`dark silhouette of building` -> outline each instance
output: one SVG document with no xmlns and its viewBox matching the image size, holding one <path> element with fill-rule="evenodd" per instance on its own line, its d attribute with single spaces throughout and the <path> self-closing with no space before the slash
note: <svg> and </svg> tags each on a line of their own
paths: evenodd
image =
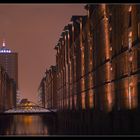
<svg viewBox="0 0 140 140">
<path fill-rule="evenodd" d="M 51 66 L 49 70 L 46 70 L 45 75 L 42 79 L 39 86 L 38 90 L 39 98 L 39 105 L 49 109 L 56 109 L 57 107 L 57 83 L 56 70 L 57 70 L 56 66 Z"/>
<path fill-rule="evenodd" d="M 3 111 L 13 108 L 17 107 L 16 106 L 16 88 L 17 90 L 16 84 L 14 80 L 10 78 L 2 66 L 0 66 L 0 112 L 5 112 Z"/>
</svg>

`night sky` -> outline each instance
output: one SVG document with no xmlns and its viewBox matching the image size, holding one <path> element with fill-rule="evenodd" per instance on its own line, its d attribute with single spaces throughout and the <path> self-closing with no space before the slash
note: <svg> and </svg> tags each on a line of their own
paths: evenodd
<svg viewBox="0 0 140 140">
<path fill-rule="evenodd" d="M 21 98 L 27 98 L 33 102 L 37 102 L 37 91 L 39 84 L 41 80 L 44 75 L 46 68 L 48 68 L 48 70 L 51 65 L 55 65 L 55 58 L 56 52 L 54 49 L 55 45 L 56 45 L 64 26 L 68 24 L 72 15 L 85 15 L 87 11 L 83 8 L 85 4 L 27 4 L 0 4 L 0 45 L 2 45 L 3 37 L 6 41 L 6 46 L 13 51 L 18 52 L 18 73 L 19 87 Z"/>
</svg>

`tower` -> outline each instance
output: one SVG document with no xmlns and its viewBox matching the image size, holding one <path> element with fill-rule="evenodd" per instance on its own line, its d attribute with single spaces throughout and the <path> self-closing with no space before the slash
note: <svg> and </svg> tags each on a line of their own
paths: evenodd
<svg viewBox="0 0 140 140">
<path fill-rule="evenodd" d="M 3 40 L 2 47 L 0 47 L 0 64 L 5 70 L 10 78 L 12 78 L 16 83 L 18 88 L 18 54 L 16 52 L 12 52 L 11 50 L 7 48 L 5 41 L 6 40 Z"/>
</svg>

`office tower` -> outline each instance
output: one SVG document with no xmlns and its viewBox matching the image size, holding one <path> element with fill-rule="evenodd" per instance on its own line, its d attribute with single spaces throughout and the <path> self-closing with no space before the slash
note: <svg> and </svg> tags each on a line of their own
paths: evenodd
<svg viewBox="0 0 140 140">
<path fill-rule="evenodd" d="M 5 41 L 3 41 L 2 46 L 0 49 L 0 64 L 5 70 L 10 78 L 12 78 L 15 82 L 16 80 L 17 88 L 18 86 L 18 54 L 15 52 L 13 52 L 9 49 L 7 47 L 5 43 Z"/>
</svg>

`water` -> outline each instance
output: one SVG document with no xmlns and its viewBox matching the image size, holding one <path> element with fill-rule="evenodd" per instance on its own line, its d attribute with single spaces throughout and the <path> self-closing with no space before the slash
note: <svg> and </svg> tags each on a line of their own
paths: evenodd
<svg viewBox="0 0 140 140">
<path fill-rule="evenodd" d="M 51 135 L 56 134 L 56 125 L 55 118 L 53 116 L 43 115 L 44 114 L 40 115 L 36 114 L 30 115 L 29 114 L 23 115 L 19 114 L 21 115 L 1 115 L 0 118 L 0 135 L 30 135 L 34 136 L 39 135 Z"/>
</svg>

